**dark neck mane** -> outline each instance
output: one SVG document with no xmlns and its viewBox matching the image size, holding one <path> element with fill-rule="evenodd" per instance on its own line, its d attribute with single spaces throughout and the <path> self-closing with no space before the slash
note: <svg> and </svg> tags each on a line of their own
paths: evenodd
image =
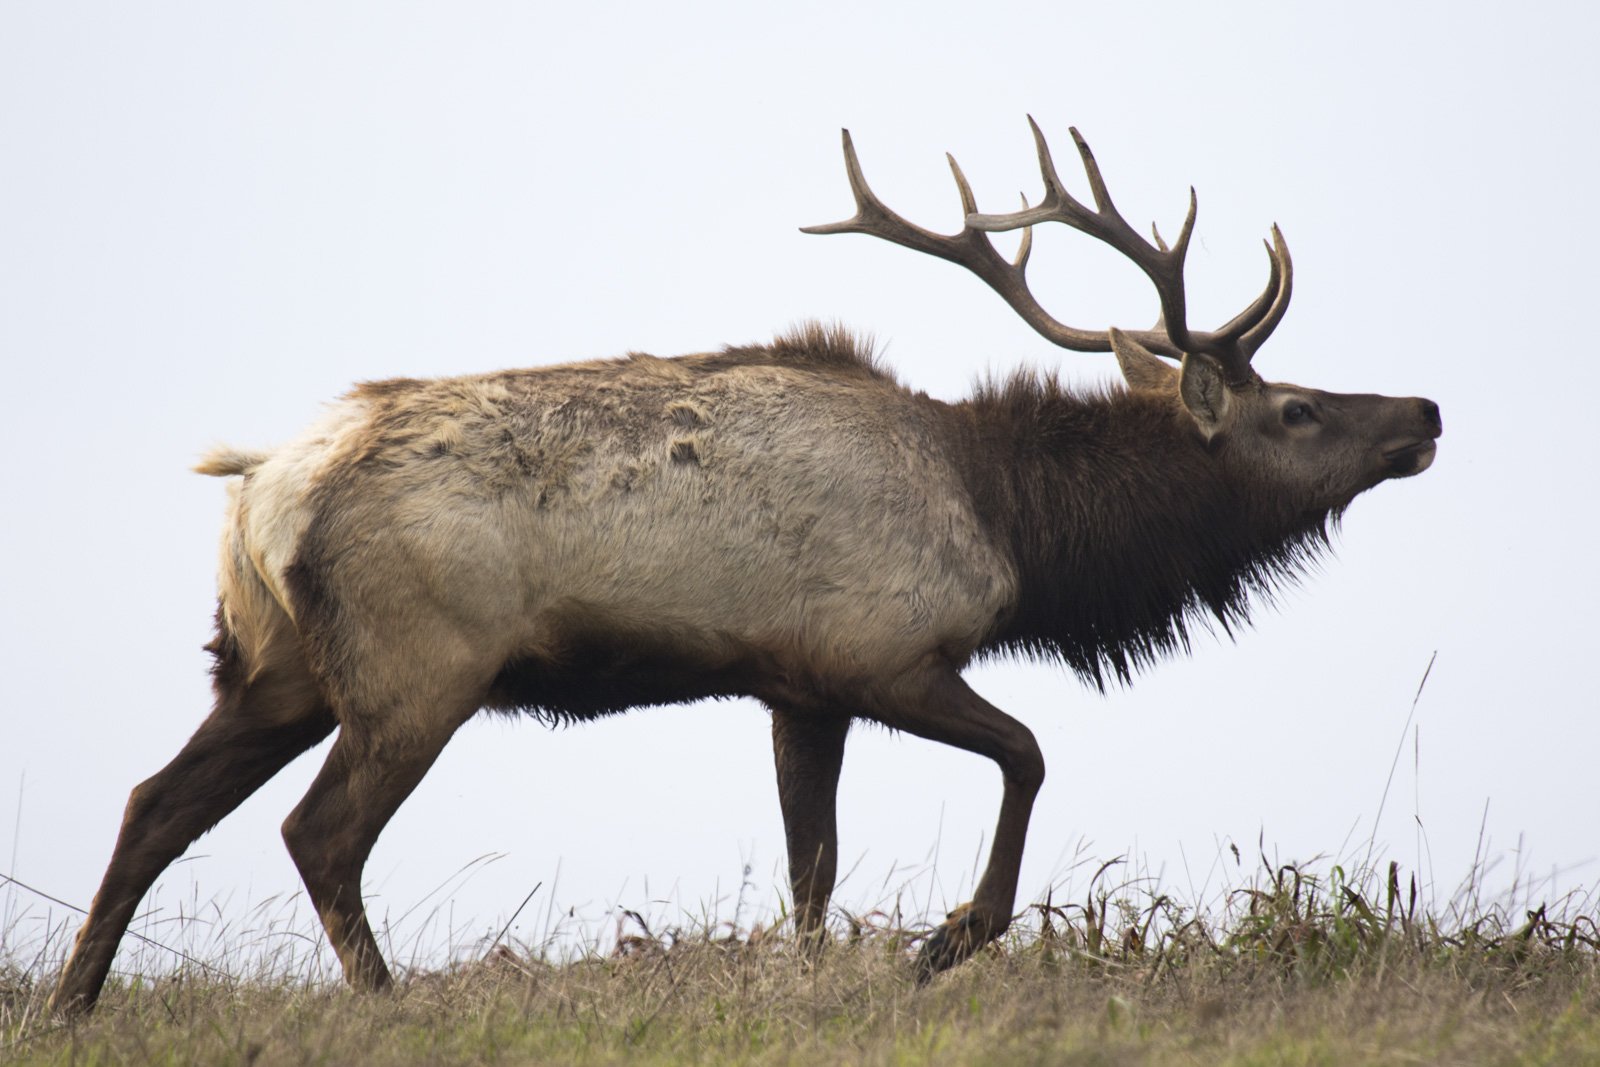
<svg viewBox="0 0 1600 1067">
<path fill-rule="evenodd" d="M 1252 600 L 1293 579 L 1327 546 L 1326 515 L 1286 517 L 1270 500 L 1256 499 L 1205 446 L 1176 402 L 1156 395 L 1118 391 L 1093 395 L 1071 394 L 1052 378 L 1021 375 L 1002 385 L 982 388 L 969 404 L 979 439 L 972 476 L 975 498 L 998 543 L 1011 547 L 1021 587 L 1016 609 L 984 650 L 1059 659 L 1101 688 L 1110 677 L 1126 682 L 1136 670 L 1173 651 L 1188 649 L 1191 624 L 1218 625 L 1228 633 L 1247 621 Z"/>
</svg>

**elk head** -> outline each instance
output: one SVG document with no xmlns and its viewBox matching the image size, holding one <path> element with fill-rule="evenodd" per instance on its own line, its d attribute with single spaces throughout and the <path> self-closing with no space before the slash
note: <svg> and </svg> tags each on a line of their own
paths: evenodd
<svg viewBox="0 0 1600 1067">
<path fill-rule="evenodd" d="M 1197 200 L 1191 188 L 1188 211 L 1176 241 L 1169 245 L 1152 226 L 1153 243 L 1140 237 L 1115 208 L 1094 156 L 1076 128 L 1070 129 L 1093 195 L 1093 209 L 1075 199 L 1060 180 L 1040 127 L 1029 117 L 1045 191 L 1039 204 L 1006 214 L 981 213 L 958 163 L 947 155 L 962 201 L 965 225 L 955 235 L 941 235 L 916 226 L 887 207 L 866 184 L 848 129 L 843 132 L 844 156 L 858 212 L 845 222 L 802 228 L 807 234 L 865 233 L 959 264 L 988 284 L 1037 332 L 1059 346 L 1075 351 L 1114 352 L 1130 389 L 1167 394 L 1217 460 L 1275 500 L 1285 516 L 1336 513 L 1359 493 L 1386 479 L 1417 474 L 1431 465 L 1442 428 L 1438 406 L 1427 399 L 1334 393 L 1261 379 L 1251 359 L 1282 319 L 1292 295 L 1293 265 L 1281 231 L 1273 225 L 1267 286 L 1251 304 L 1216 331 L 1190 330 L 1186 320 L 1184 262 L 1196 218 Z M 1102 241 L 1136 264 L 1157 288 L 1161 314 L 1151 330 L 1083 330 L 1060 323 L 1040 305 L 1025 282 L 1034 224 L 1058 221 Z M 987 233 L 1023 229 L 1018 254 L 1008 261 L 992 244 Z"/>
</svg>

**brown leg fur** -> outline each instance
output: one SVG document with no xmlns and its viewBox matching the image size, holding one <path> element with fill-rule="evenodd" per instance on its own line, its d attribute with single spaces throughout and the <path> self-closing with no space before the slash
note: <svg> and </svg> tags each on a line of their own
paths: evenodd
<svg viewBox="0 0 1600 1067">
<path fill-rule="evenodd" d="M 796 929 L 802 940 L 820 942 L 837 868 L 836 796 L 849 720 L 848 716 L 820 717 L 773 708 L 772 728 L 779 797 L 784 820 Z"/>
<path fill-rule="evenodd" d="M 284 823 L 283 836 L 351 987 L 374 992 L 393 983 L 364 912 L 360 881 L 364 865 L 382 829 L 429 769 L 457 728 L 478 709 L 481 693 L 467 699 L 459 696 L 430 702 L 422 697 L 405 700 L 383 716 L 346 717 L 331 752 L 305 797 Z M 436 687 L 424 691 L 437 695 Z"/>
<path fill-rule="evenodd" d="M 1005 780 L 1001 807 L 990 858 L 971 902 L 956 909 L 923 945 L 916 966 L 921 982 L 964 960 L 1007 929 L 1012 917 L 1026 831 L 1033 803 L 1045 775 L 1043 757 L 1030 730 L 974 693 L 951 667 L 939 663 L 917 675 L 903 679 L 887 693 L 876 694 L 873 717 L 894 728 L 985 756 L 997 762 Z"/>
<path fill-rule="evenodd" d="M 326 737 L 336 724 L 303 671 L 278 671 L 219 695 L 217 706 L 170 764 L 132 790 L 112 858 L 52 999 L 50 1009 L 72 1015 L 90 1009 L 100 994 L 119 944 L 138 905 L 157 877 L 197 839 L 297 756 Z"/>
</svg>

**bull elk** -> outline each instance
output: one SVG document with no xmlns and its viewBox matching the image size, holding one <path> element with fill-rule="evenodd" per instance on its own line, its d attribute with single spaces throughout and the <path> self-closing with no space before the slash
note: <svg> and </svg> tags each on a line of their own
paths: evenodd
<svg viewBox="0 0 1600 1067">
<path fill-rule="evenodd" d="M 1010 924 L 1027 822 L 1046 770 L 1031 731 L 968 688 L 961 672 L 975 657 L 1006 653 L 1056 658 L 1097 686 L 1189 645 L 1189 626 L 1209 620 L 1229 630 L 1245 619 L 1251 600 L 1327 546 L 1327 526 L 1361 491 L 1430 466 L 1442 421 L 1429 399 L 1338 394 L 1261 380 L 1250 361 L 1289 306 L 1293 275 L 1288 247 L 1274 226 L 1265 291 L 1213 333 L 1187 326 L 1183 272 L 1196 201 L 1172 244 L 1142 239 L 1116 210 L 1090 149 L 1073 129 L 1094 207 L 1068 193 L 1034 124 L 1044 198 L 1011 214 L 980 214 L 967 181 L 951 159 L 966 221 L 953 237 L 922 230 L 885 206 L 867 185 L 847 131 L 843 151 L 857 214 L 806 233 L 866 233 L 962 265 L 998 292 L 1037 332 L 1068 350 L 1115 353 L 1127 388 L 1083 393 L 1027 370 L 948 404 L 906 388 L 846 331 L 809 325 L 766 344 L 670 358 L 644 356 L 434 380 L 399 379 L 359 384 L 303 436 L 272 452 L 214 451 L 196 469 L 231 482 L 213 652 L 215 708 L 172 762 L 132 791 L 110 864 L 52 999 L 57 1010 L 92 1007 L 137 904 L 167 865 L 297 755 L 339 730 L 319 773 L 282 834 L 350 985 L 373 991 L 392 982 L 362 907 L 362 868 L 380 832 L 461 724 L 485 708 L 571 723 L 642 706 L 729 696 L 751 696 L 769 707 L 796 922 L 803 939 L 820 936 L 836 870 L 836 787 L 851 721 L 866 719 L 994 759 L 1005 783 L 991 855 L 973 896 L 923 943 L 916 965 L 922 979 L 967 958 Z M 1037 303 L 1024 280 L 1033 226 L 1052 221 L 1085 232 L 1133 261 L 1156 287 L 1162 316 L 1151 330 L 1082 330 L 1059 323 Z M 1022 229 L 1015 259 L 997 253 L 987 234 Z"/>
</svg>

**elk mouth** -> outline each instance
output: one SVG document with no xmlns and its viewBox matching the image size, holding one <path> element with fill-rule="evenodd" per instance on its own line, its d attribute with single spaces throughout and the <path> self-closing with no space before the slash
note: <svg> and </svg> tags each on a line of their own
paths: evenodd
<svg viewBox="0 0 1600 1067">
<path fill-rule="evenodd" d="M 1436 454 L 1437 446 L 1433 439 L 1422 439 L 1382 452 L 1382 458 L 1388 469 L 1388 477 L 1406 477 L 1421 473 L 1430 466 Z"/>
</svg>

